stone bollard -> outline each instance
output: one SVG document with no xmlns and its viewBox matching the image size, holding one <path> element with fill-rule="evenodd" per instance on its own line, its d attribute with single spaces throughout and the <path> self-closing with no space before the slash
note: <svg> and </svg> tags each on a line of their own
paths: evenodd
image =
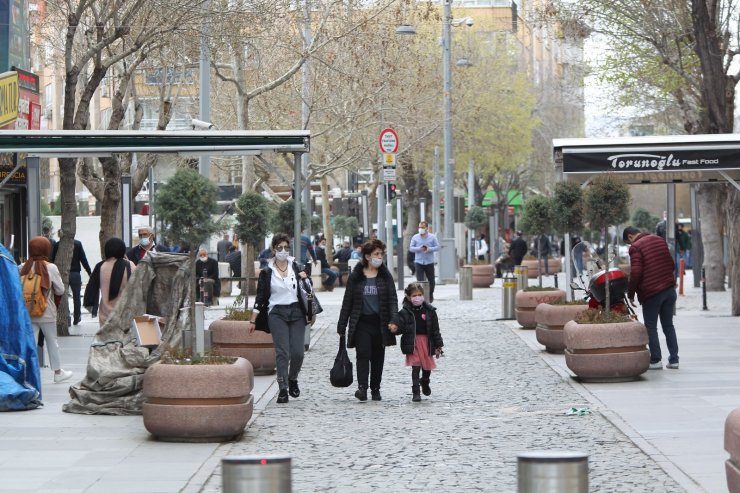
<svg viewBox="0 0 740 493">
<path fill-rule="evenodd" d="M 461 266 L 459 273 L 459 300 L 472 300 L 472 266 Z"/>
<path fill-rule="evenodd" d="M 562 451 L 536 451 L 518 454 L 518 493 L 588 493 L 588 455 L 580 452 Z"/>
<path fill-rule="evenodd" d="M 264 456 L 227 456 L 222 459 L 222 493 L 288 493 L 292 492 L 291 460 L 289 456 L 266 455 Z"/>
</svg>

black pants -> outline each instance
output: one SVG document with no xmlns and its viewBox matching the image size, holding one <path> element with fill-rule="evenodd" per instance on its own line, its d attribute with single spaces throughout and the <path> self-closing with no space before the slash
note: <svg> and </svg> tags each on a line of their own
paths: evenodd
<svg viewBox="0 0 740 493">
<path fill-rule="evenodd" d="M 430 381 L 431 370 L 422 370 L 420 366 L 412 366 L 412 392 L 417 393 L 419 392 L 420 382 L 429 383 Z M 420 380 L 420 371 L 422 375 Z"/>
<path fill-rule="evenodd" d="M 69 286 L 72 293 L 73 303 L 73 315 L 75 323 L 79 322 L 81 319 L 81 289 L 82 285 L 81 274 L 78 270 L 78 272 L 69 271 Z"/>
<path fill-rule="evenodd" d="M 435 269 L 433 263 L 429 264 L 423 264 L 415 263 L 416 271 L 416 277 L 417 281 L 428 281 L 429 285 L 429 293 L 427 293 L 427 301 L 432 302 L 434 297 L 433 297 L 435 285 Z"/>
<path fill-rule="evenodd" d="M 384 363 L 385 347 L 380 325 L 380 317 L 377 315 L 362 315 L 358 321 L 355 331 L 355 335 L 354 339 L 356 351 L 357 383 L 359 387 L 368 388 L 368 375 L 370 380 L 370 388 L 374 390 L 380 389 L 381 382 Z"/>
</svg>

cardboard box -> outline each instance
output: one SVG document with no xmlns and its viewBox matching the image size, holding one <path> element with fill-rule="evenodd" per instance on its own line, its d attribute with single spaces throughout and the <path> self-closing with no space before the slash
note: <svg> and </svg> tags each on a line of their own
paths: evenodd
<svg viewBox="0 0 740 493">
<path fill-rule="evenodd" d="M 132 329 L 140 346 L 151 348 L 155 348 L 160 344 L 161 338 L 161 331 L 164 326 L 164 319 L 160 317 L 144 314 L 146 315 L 134 317 L 132 321 Z"/>
</svg>

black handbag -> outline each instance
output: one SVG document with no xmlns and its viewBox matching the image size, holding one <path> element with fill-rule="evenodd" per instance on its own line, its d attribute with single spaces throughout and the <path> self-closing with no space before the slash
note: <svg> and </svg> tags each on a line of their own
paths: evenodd
<svg viewBox="0 0 740 493">
<path fill-rule="evenodd" d="M 353 365 L 349 358 L 346 347 L 345 336 L 341 335 L 339 343 L 339 349 L 333 366 L 330 372 L 330 381 L 332 386 L 337 387 L 349 387 L 353 382 Z"/>
<path fill-rule="evenodd" d="M 324 311 L 317 298 L 310 282 L 306 279 L 301 279 L 299 286 L 300 286 L 299 293 L 299 297 L 304 309 L 306 315 L 306 319 L 309 324 L 313 324 L 315 320 L 316 315 Z"/>
</svg>

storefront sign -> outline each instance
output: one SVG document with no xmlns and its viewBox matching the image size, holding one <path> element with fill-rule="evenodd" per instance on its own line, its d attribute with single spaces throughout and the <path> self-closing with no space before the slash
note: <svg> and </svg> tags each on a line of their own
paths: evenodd
<svg viewBox="0 0 740 493">
<path fill-rule="evenodd" d="M 13 162 L 13 154 L 3 153 L 0 156 L 0 182 L 3 182 L 10 173 L 14 170 L 15 166 Z M 26 164 L 22 164 L 13 175 L 6 183 L 6 185 L 12 184 L 13 185 L 22 185 L 26 184 Z M 25 153 L 23 158 L 20 162 L 25 163 Z"/>
<path fill-rule="evenodd" d="M 697 171 L 722 170 L 740 169 L 740 148 L 720 148 L 695 150 L 684 150 L 676 149 L 668 151 L 655 151 L 651 150 L 646 152 L 635 151 L 591 152 L 563 152 L 563 172 L 572 173 L 615 172 L 615 173 Z"/>
<path fill-rule="evenodd" d="M 15 121 L 18 117 L 19 99 L 19 92 L 18 73 L 14 71 L 0 74 L 0 127 L 4 126 Z"/>
</svg>

